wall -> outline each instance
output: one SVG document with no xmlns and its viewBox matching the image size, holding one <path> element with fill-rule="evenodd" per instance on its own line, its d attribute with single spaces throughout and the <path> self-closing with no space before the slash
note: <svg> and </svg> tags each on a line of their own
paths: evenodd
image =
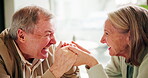
<svg viewBox="0 0 148 78">
<path fill-rule="evenodd" d="M 4 20 L 4 0 L 0 0 L 0 9 L 1 7 L 0 12 L 0 33 L 3 29 L 4 31 L 4 25 L 5 27 Z"/>
<path fill-rule="evenodd" d="M 30 5 L 35 5 L 40 6 L 48 10 L 50 9 L 50 0 L 4 0 L 4 4 L 5 6 L 4 5 L 5 14 L 5 18 L 6 22 L 5 20 L 5 26 L 6 28 L 10 27 L 12 15 L 14 14 L 14 12 L 23 7 Z"/>
</svg>

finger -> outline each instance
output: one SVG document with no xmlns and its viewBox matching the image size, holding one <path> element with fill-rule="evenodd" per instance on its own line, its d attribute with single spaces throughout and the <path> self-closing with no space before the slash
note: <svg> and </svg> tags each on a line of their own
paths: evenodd
<svg viewBox="0 0 148 78">
<path fill-rule="evenodd" d="M 78 47 L 76 45 L 72 43 L 73 44 L 69 44 L 69 46 L 76 47 Z"/>
<path fill-rule="evenodd" d="M 68 43 L 66 43 L 66 46 L 71 45 Z"/>
<path fill-rule="evenodd" d="M 63 46 L 66 46 L 66 42 L 64 42 Z"/>
<path fill-rule="evenodd" d="M 70 46 L 73 46 L 71 43 Z"/>
<path fill-rule="evenodd" d="M 68 47 L 69 50 L 77 54 L 81 51 L 76 48 L 72 47 Z"/>
<path fill-rule="evenodd" d="M 76 45 L 78 48 L 83 49 L 85 48 L 82 47 L 78 44 L 73 41 L 71 42 Z"/>
<path fill-rule="evenodd" d="M 74 44 L 80 49 L 90 54 L 90 52 L 76 43 L 73 41 L 71 42 Z"/>
<path fill-rule="evenodd" d="M 76 45 L 78 48 L 83 49 L 85 48 L 82 47 L 78 44 L 73 41 L 71 42 Z"/>
<path fill-rule="evenodd" d="M 74 55 L 78 55 L 77 52 L 67 49 L 69 50 L 69 52 L 76 54 Z"/>
<path fill-rule="evenodd" d="M 69 45 L 68 43 L 64 42 L 62 46 L 63 47 Z"/>
<path fill-rule="evenodd" d="M 60 49 L 62 46 L 62 42 L 61 40 L 58 46 L 57 45 L 56 51 Z"/>
<path fill-rule="evenodd" d="M 75 63 L 77 59 L 77 55 L 73 55 L 73 57 L 69 58 L 70 59 L 65 62 L 67 64 L 63 64 L 66 65 L 67 68 L 65 68 L 69 70 L 73 65 L 74 67 L 74 63 Z"/>
</svg>

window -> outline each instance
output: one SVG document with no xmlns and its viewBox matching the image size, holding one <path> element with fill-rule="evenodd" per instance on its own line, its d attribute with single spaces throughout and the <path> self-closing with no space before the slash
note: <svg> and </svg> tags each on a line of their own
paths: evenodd
<svg viewBox="0 0 148 78">
<path fill-rule="evenodd" d="M 110 57 L 108 52 L 105 52 L 107 48 L 108 47 L 100 43 L 101 36 L 103 35 L 103 29 L 104 23 L 107 17 L 107 12 L 115 9 L 119 6 L 129 3 L 132 3 L 137 4 L 147 2 L 140 0 L 123 0 L 125 1 L 117 0 L 52 0 L 52 11 L 54 12 L 56 19 L 56 24 L 55 22 L 56 30 L 56 37 L 58 41 L 71 41 L 73 40 L 80 44 L 82 46 L 91 51 L 101 64 L 105 66 Z M 82 78 L 88 78 L 85 69 L 80 69 Z"/>
</svg>

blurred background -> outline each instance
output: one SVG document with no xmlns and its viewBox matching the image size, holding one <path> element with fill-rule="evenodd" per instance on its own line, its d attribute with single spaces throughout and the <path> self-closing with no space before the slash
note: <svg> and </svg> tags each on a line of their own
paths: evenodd
<svg viewBox="0 0 148 78">
<path fill-rule="evenodd" d="M 105 21 L 107 17 L 107 13 L 114 10 L 119 7 L 128 4 L 134 4 L 138 5 L 147 6 L 148 2 L 147 0 L 1 0 L 0 3 L 0 32 L 6 28 L 10 27 L 11 19 L 12 16 L 14 12 L 21 8 L 25 6 L 31 5 L 35 5 L 40 6 L 50 11 L 54 14 L 54 25 L 56 29 L 55 35 L 58 42 L 61 41 L 65 41 L 67 42 L 74 41 L 78 43 L 85 48 L 88 49 L 99 62 L 100 63 L 104 66 L 105 66 L 110 59 L 110 57 L 107 51 L 107 46 L 103 44 L 100 43 L 101 36 L 103 35 L 103 29 L 104 21 Z M 87 74 L 84 66 L 80 66 L 80 74 L 82 78 L 88 78 L 88 76 Z"/>
</svg>

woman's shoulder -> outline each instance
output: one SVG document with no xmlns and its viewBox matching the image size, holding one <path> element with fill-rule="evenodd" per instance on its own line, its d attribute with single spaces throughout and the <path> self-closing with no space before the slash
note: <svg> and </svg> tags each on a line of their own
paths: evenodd
<svg viewBox="0 0 148 78">
<path fill-rule="evenodd" d="M 138 73 L 139 71 L 138 78 L 147 78 L 147 73 L 145 72 L 148 72 L 148 54 L 146 54 L 142 62 L 138 68 Z"/>
<path fill-rule="evenodd" d="M 144 58 L 143 59 L 143 60 L 140 65 L 139 67 L 139 71 L 141 68 L 141 70 L 146 69 L 148 69 L 148 54 L 146 54 Z"/>
<path fill-rule="evenodd" d="M 142 63 L 140 64 L 144 63 L 147 63 L 148 65 L 148 52 L 143 59 Z"/>
</svg>

